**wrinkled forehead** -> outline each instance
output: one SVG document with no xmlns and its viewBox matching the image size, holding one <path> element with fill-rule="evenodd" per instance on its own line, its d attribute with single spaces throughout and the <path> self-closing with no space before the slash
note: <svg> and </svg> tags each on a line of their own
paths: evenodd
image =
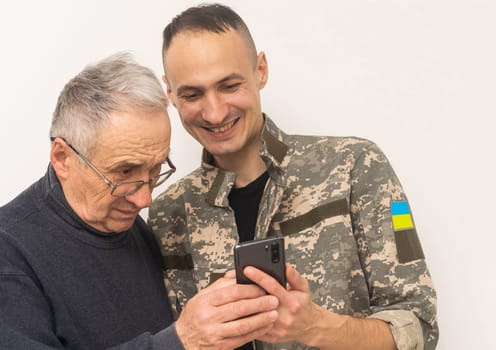
<svg viewBox="0 0 496 350">
<path fill-rule="evenodd" d="M 95 143 L 96 147 L 95 154 L 122 154 L 131 153 L 138 154 L 143 152 L 163 154 L 166 153 L 170 145 L 171 130 L 169 118 L 167 112 L 163 110 L 159 111 L 147 111 L 137 110 L 122 112 L 112 112 L 109 116 L 109 121 L 101 130 Z"/>
</svg>

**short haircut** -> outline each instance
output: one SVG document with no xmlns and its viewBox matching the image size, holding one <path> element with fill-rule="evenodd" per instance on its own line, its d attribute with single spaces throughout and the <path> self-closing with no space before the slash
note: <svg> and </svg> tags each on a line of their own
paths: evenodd
<svg viewBox="0 0 496 350">
<path fill-rule="evenodd" d="M 164 63 L 166 53 L 176 35 L 186 32 L 199 32 L 204 31 L 216 33 L 224 33 L 230 30 L 234 30 L 241 34 L 245 39 L 252 53 L 254 65 L 256 64 L 257 51 L 253 39 L 247 26 L 241 17 L 233 10 L 229 7 L 224 5 L 213 3 L 215 4 L 204 4 L 187 9 L 175 17 L 164 29 L 163 34 L 162 55 Z"/>
<path fill-rule="evenodd" d="M 148 68 L 138 64 L 129 53 L 121 52 L 110 56 L 94 64 L 86 66 L 82 71 L 68 82 L 60 93 L 53 116 L 49 134 L 51 138 L 62 137 L 88 157 L 93 153 L 98 134 L 109 120 L 109 114 L 115 112 L 136 111 L 140 110 L 154 112 L 167 111 L 168 102 L 161 84 L 154 73 Z"/>
</svg>

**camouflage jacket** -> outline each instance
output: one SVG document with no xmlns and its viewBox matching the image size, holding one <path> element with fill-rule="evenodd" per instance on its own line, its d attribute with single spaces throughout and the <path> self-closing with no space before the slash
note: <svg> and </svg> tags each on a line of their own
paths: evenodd
<svg viewBox="0 0 496 350">
<path fill-rule="evenodd" d="M 436 314 L 436 294 L 422 253 L 404 191 L 386 158 L 375 144 L 367 140 L 351 137 L 329 137 L 286 135 L 266 116 L 261 154 L 270 175 L 261 200 L 255 234 L 256 239 L 274 234 L 281 234 L 285 236 L 286 261 L 292 264 L 309 282 L 314 302 L 333 312 L 361 317 L 370 317 L 385 320 L 390 324 L 398 349 L 435 349 L 438 337 Z M 160 242 L 165 266 L 165 279 L 171 303 L 177 315 L 189 298 L 234 266 L 233 249 L 238 240 L 234 214 L 228 203 L 228 195 L 234 183 L 235 175 L 214 167 L 211 155 L 204 151 L 202 166 L 178 181 L 156 199 L 149 210 L 150 223 Z M 257 342 L 257 349 L 310 349 L 297 343 L 272 345 Z M 395 204 L 409 212 L 399 211 L 404 221 L 395 222 Z"/>
</svg>

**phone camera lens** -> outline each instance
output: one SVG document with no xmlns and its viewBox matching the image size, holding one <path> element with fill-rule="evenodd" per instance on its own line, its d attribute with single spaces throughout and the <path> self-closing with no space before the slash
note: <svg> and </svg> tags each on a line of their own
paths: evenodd
<svg viewBox="0 0 496 350">
<path fill-rule="evenodd" d="M 280 259 L 279 246 L 277 243 L 273 243 L 271 246 L 271 257 L 272 263 L 278 263 Z"/>
</svg>

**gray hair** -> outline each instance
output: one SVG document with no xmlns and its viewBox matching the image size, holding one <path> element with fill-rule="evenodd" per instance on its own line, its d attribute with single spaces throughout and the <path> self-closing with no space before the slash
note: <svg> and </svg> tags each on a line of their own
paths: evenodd
<svg viewBox="0 0 496 350">
<path fill-rule="evenodd" d="M 53 116 L 49 134 L 51 138 L 60 137 L 65 139 L 81 152 L 89 157 L 93 151 L 93 147 L 100 131 L 109 122 L 109 113 L 139 110 L 154 112 L 167 110 L 168 102 L 160 82 L 152 71 L 148 68 L 138 64 L 129 53 L 121 52 L 110 56 L 94 64 L 86 66 L 82 71 L 68 82 L 60 93 Z"/>
</svg>

